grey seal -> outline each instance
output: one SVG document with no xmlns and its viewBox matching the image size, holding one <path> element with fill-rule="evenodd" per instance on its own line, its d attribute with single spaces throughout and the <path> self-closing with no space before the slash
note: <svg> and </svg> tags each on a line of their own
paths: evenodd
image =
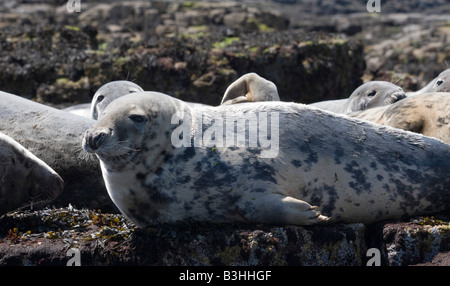
<svg viewBox="0 0 450 286">
<path fill-rule="evenodd" d="M 120 97 L 126 94 L 143 91 L 143 89 L 138 85 L 132 82 L 128 81 L 121 80 L 119 81 L 113 81 L 103 85 L 95 93 L 91 103 L 91 118 L 97 120 L 101 115 L 103 111 L 111 102 Z"/>
<path fill-rule="evenodd" d="M 275 101 L 280 101 L 276 85 L 272 82 L 262 77 L 255 73 L 247 73 L 240 77 L 227 88 L 221 101 L 220 105 L 228 105 L 245 102 Z"/>
<path fill-rule="evenodd" d="M 351 117 L 369 121 L 384 125 L 422 134 L 431 137 L 436 138 L 450 145 L 450 93 L 438 92 L 436 93 L 428 93 L 420 94 L 410 97 L 388 106 L 379 107 L 371 109 L 347 114 Z"/>
<path fill-rule="evenodd" d="M 213 107 L 192 108 L 184 102 L 163 94 L 152 92 L 140 92 L 117 99 L 106 108 L 102 117 L 94 126 L 86 131 L 82 142 L 83 150 L 96 154 L 100 161 L 104 181 L 111 198 L 121 212 L 138 226 L 197 221 L 213 223 L 236 222 L 307 225 L 328 222 L 355 222 L 372 223 L 378 221 L 448 210 L 450 205 L 450 146 L 432 138 L 324 111 L 301 104 L 281 102 L 262 102 Z M 251 148 L 251 134 L 266 134 L 261 139 L 279 139 L 275 157 L 261 156 L 268 146 L 261 143 Z M 233 131 L 223 133 L 232 138 L 236 146 L 221 147 L 217 144 L 207 144 L 208 139 L 220 140 L 221 129 Z M 246 134 L 243 147 L 234 141 L 241 133 Z M 234 120 L 244 121 L 244 125 L 234 124 Z M 241 131 L 239 126 L 248 128 Z"/>
<path fill-rule="evenodd" d="M 324 101 L 310 104 L 308 105 L 332 112 L 346 114 L 348 113 L 391 104 L 396 102 L 405 98 L 406 96 L 401 87 L 398 86 L 389 82 L 381 81 L 371 81 L 361 85 L 352 93 L 348 99 L 344 99 Z"/>
<path fill-rule="evenodd" d="M 53 200 L 62 192 L 64 184 L 60 176 L 50 167 L 44 162 L 22 146 L 22 145 L 10 137 L 0 132 L 0 214 L 22 207 L 30 205 L 42 205 Z"/>
<path fill-rule="evenodd" d="M 99 88 L 94 95 L 91 103 L 85 103 L 79 104 L 62 109 L 63 110 L 79 116 L 90 118 L 97 120 L 99 116 L 109 103 L 123 95 L 135 92 L 143 91 L 143 89 L 138 85 L 132 82 L 124 80 L 119 80 L 106 83 Z"/>
<path fill-rule="evenodd" d="M 91 116 L 91 103 L 81 103 L 83 104 L 78 104 L 62 109 L 64 111 L 80 116 L 88 118 L 92 117 Z"/>
<path fill-rule="evenodd" d="M 113 212 L 119 212 L 110 199 L 105 187 L 98 160 L 94 155 L 87 156 L 80 146 L 80 142 L 86 130 L 95 124 L 95 120 L 79 116 L 11 94 L 0 91 L 0 128 L 1 132 L 11 137 L 55 170 L 64 181 L 64 190 L 51 204 L 55 206 L 65 206 L 69 203 L 76 203 L 77 206 L 95 209 L 100 208 L 104 211 Z"/>
<path fill-rule="evenodd" d="M 435 78 L 426 85 L 426 86 L 419 90 L 415 92 L 408 92 L 405 94 L 409 97 L 410 96 L 415 96 L 421 94 L 435 92 L 450 92 L 450 69 L 446 69 L 446 70 L 442 72 Z"/>
</svg>

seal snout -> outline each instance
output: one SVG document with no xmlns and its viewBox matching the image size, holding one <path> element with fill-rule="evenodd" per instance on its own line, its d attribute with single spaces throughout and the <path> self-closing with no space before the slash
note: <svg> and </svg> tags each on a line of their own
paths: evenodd
<svg viewBox="0 0 450 286">
<path fill-rule="evenodd" d="M 89 151 L 94 152 L 100 148 L 105 142 L 110 135 L 110 130 L 87 130 L 85 134 L 84 143 L 84 149 L 89 152 Z"/>
</svg>

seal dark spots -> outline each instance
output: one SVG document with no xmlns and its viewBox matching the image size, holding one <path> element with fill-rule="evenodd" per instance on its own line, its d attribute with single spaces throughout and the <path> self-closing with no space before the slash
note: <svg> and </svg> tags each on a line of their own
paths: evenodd
<svg viewBox="0 0 450 286">
<path fill-rule="evenodd" d="M 137 173 L 136 175 L 136 179 L 141 180 L 139 181 L 145 180 L 146 175 L 142 173 Z"/>
<path fill-rule="evenodd" d="M 437 120 L 437 124 L 438 123 L 436 126 L 440 128 L 441 127 L 449 123 L 449 120 L 445 120 L 447 119 L 443 117 L 439 117 Z"/>
<path fill-rule="evenodd" d="M 363 191 L 370 192 L 371 190 L 371 185 L 370 183 L 366 181 L 366 176 L 364 173 L 368 170 L 364 168 L 360 169 L 359 164 L 355 161 L 350 162 L 352 163 L 347 164 L 344 170 L 352 174 L 352 178 L 356 180 L 355 181 L 349 182 L 349 186 L 353 189 L 355 190 L 358 195 L 362 193 Z"/>
<path fill-rule="evenodd" d="M 183 208 L 187 211 L 189 211 L 193 209 L 193 206 L 187 202 L 185 202 L 183 206 Z"/>
<path fill-rule="evenodd" d="M 196 154 L 195 148 L 193 147 L 187 147 L 184 151 L 182 156 L 181 158 L 185 161 L 192 159 Z"/>
<path fill-rule="evenodd" d="M 291 163 L 294 167 L 298 168 L 302 166 L 302 165 L 301 161 L 297 160 L 292 160 Z"/>
<path fill-rule="evenodd" d="M 266 190 L 261 188 L 258 188 L 250 190 L 250 192 L 255 193 L 264 193 L 265 191 Z"/>
<path fill-rule="evenodd" d="M 160 155 L 163 156 L 163 161 L 166 162 L 173 158 L 173 155 L 168 152 L 165 150 L 161 152 Z"/>
<path fill-rule="evenodd" d="M 270 165 L 257 161 L 250 160 L 250 158 L 245 158 L 243 161 L 244 164 L 242 164 L 241 171 L 242 174 L 252 174 L 254 179 L 259 180 L 268 181 L 277 184 L 276 176 L 276 172 L 275 168 Z"/>
<path fill-rule="evenodd" d="M 183 184 L 185 184 L 191 181 L 191 177 L 189 175 L 185 175 L 185 176 L 178 177 L 177 179 L 178 183 Z"/>
<path fill-rule="evenodd" d="M 197 161 L 195 165 L 195 166 L 194 170 L 198 172 L 202 172 L 202 163 L 199 161 Z"/>
<path fill-rule="evenodd" d="M 252 154 L 257 155 L 261 153 L 261 149 L 260 148 L 249 147 L 247 148 L 247 152 L 248 152 Z"/>
<path fill-rule="evenodd" d="M 335 163 L 339 165 L 340 163 L 341 165 L 340 157 L 341 159 L 344 155 L 344 150 L 342 148 L 338 147 L 338 149 L 337 147 L 334 153 L 335 156 L 334 160 L 335 158 Z"/>
<path fill-rule="evenodd" d="M 370 163 L 370 167 L 374 170 L 376 171 L 377 169 L 377 165 L 375 161 L 374 161 Z"/>
<path fill-rule="evenodd" d="M 155 172 L 156 175 L 160 176 L 164 170 L 162 167 L 158 167 Z"/>
<path fill-rule="evenodd" d="M 237 178 L 234 174 L 232 166 L 220 160 L 219 156 L 216 158 L 207 158 L 208 160 L 196 163 L 196 168 L 203 169 L 201 164 L 205 164 L 201 176 L 195 180 L 195 185 L 199 188 L 211 187 L 215 188 L 221 185 L 229 185 L 237 181 Z"/>
<path fill-rule="evenodd" d="M 384 177 L 383 176 L 378 174 L 377 176 L 377 180 L 381 182 L 382 180 L 383 182 Z"/>
</svg>

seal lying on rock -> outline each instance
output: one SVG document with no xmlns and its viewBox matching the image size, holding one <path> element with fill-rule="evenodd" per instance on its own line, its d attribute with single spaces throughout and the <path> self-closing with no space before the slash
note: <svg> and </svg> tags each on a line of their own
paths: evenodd
<svg viewBox="0 0 450 286">
<path fill-rule="evenodd" d="M 450 92 L 450 69 L 446 69 L 446 70 L 442 72 L 435 78 L 426 85 L 426 86 L 419 90 L 415 92 L 407 92 L 406 94 L 408 97 L 426 93 L 437 92 Z"/>
<path fill-rule="evenodd" d="M 344 99 L 324 101 L 310 104 L 308 105 L 332 112 L 346 114 L 348 113 L 391 104 L 405 98 L 406 96 L 401 87 L 398 86 L 389 82 L 381 81 L 370 81 L 360 86 L 352 93 L 348 99 Z"/>
<path fill-rule="evenodd" d="M 53 200 L 63 191 L 63 180 L 55 171 L 16 141 L 4 134 L 0 132 L 0 215 L 12 210 L 32 204 L 44 204 Z"/>
<path fill-rule="evenodd" d="M 442 93 L 426 93 L 413 96 L 407 98 L 389 106 L 385 106 L 348 114 L 348 116 L 381 124 L 401 129 L 418 133 L 438 139 L 450 145 L 450 93 Z"/>
<path fill-rule="evenodd" d="M 85 132 L 82 145 L 85 150 L 98 156 L 108 193 L 120 211 L 138 226 L 145 226 L 166 223 L 197 221 L 217 223 L 238 221 L 256 223 L 309 225 L 325 222 L 360 222 L 367 223 L 441 211 L 450 208 L 450 146 L 432 138 L 323 111 L 300 104 L 281 102 L 263 102 L 227 106 L 192 108 L 184 102 L 163 94 L 151 92 L 140 92 L 117 99 L 105 109 L 103 117 L 90 129 Z M 270 146 L 272 154 L 265 153 Z"/>
<path fill-rule="evenodd" d="M 64 191 L 51 203 L 56 206 L 67 206 L 67 204 L 76 202 L 77 205 L 94 209 L 100 208 L 104 211 L 114 212 L 118 211 L 110 199 L 105 188 L 97 158 L 87 155 L 80 147 L 80 142 L 86 130 L 95 124 L 95 120 L 79 116 L 26 99 L 22 97 L 0 91 L 0 128 L 1 132 L 20 142 L 23 146 L 54 169 L 65 182 Z"/>
<path fill-rule="evenodd" d="M 265 79 L 261 77 L 255 73 L 247 73 L 239 78 L 228 87 L 225 92 L 220 105 L 227 105 L 245 102 L 274 101 L 280 101 L 276 85 L 272 82 Z"/>
</svg>

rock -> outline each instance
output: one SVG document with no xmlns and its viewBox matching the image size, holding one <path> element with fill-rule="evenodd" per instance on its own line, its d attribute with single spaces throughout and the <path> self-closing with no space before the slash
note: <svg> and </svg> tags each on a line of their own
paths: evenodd
<svg viewBox="0 0 450 286">
<path fill-rule="evenodd" d="M 47 209 L 32 212 L 10 213 L 0 217 L 0 265 L 65 265 L 68 260 L 66 253 L 69 248 L 79 248 L 81 255 L 81 265 L 155 265 L 188 266 L 210 265 L 221 266 L 245 266 L 318 265 L 362 265 L 366 248 L 364 238 L 365 227 L 361 224 L 305 227 L 292 226 L 240 225 L 179 225 L 141 229 L 137 228 L 120 215 L 112 215 L 84 209 L 78 210 L 71 206 L 60 209 Z"/>
<path fill-rule="evenodd" d="M 424 263 L 420 263 L 413 266 L 450 266 L 450 251 L 447 252 L 438 253 L 434 258 L 433 258 L 431 262 Z"/>
<path fill-rule="evenodd" d="M 449 233 L 449 222 L 427 218 L 417 218 L 414 223 L 396 222 L 381 223 L 371 226 L 361 224 L 309 226 L 307 227 L 234 224 L 214 225 L 207 224 L 169 225 L 141 229 L 136 227 L 120 214 L 109 214 L 98 210 L 78 209 L 71 205 L 63 208 L 34 211 L 11 212 L 0 217 L 0 265 L 65 265 L 69 259 L 66 255 L 70 247 L 80 250 L 82 265 L 149 265 L 172 266 L 334 266 L 365 265 L 372 256 L 367 254 L 369 248 L 379 248 L 381 255 L 381 265 L 448 265 Z"/>
<path fill-rule="evenodd" d="M 450 251 L 450 225 L 447 220 L 443 221 L 430 217 L 423 217 L 412 220 L 412 222 L 388 223 L 379 224 L 371 226 L 370 235 L 372 239 L 371 245 L 381 250 L 382 260 L 382 265 L 399 266 L 412 265 L 431 262 L 436 255 L 442 252 L 446 252 Z"/>
<path fill-rule="evenodd" d="M 260 75 L 276 83 L 282 100 L 307 103 L 315 101 L 347 96 L 362 83 L 360 79 L 365 67 L 362 43 L 334 35 L 319 35 L 298 30 L 286 31 L 290 22 L 281 14 L 258 7 L 250 7 L 232 2 L 214 3 L 124 2 L 115 2 L 109 4 L 84 3 L 87 8 L 77 17 L 49 10 L 53 20 L 43 20 L 38 11 L 27 13 L 28 23 L 18 26 L 17 22 L 7 23 L 0 37 L 1 46 L 0 53 L 0 90 L 28 97 L 44 103 L 63 104 L 87 102 L 99 87 L 109 81 L 130 78 L 147 90 L 157 90 L 187 101 L 194 101 L 217 106 L 229 84 L 245 73 L 257 71 Z M 214 12 L 215 17 L 213 23 L 209 23 L 210 11 Z M 175 63 L 185 63 L 184 69 Z M 7 8 L 12 14 L 15 9 Z M 337 79 L 333 83 L 329 78 Z"/>
</svg>

